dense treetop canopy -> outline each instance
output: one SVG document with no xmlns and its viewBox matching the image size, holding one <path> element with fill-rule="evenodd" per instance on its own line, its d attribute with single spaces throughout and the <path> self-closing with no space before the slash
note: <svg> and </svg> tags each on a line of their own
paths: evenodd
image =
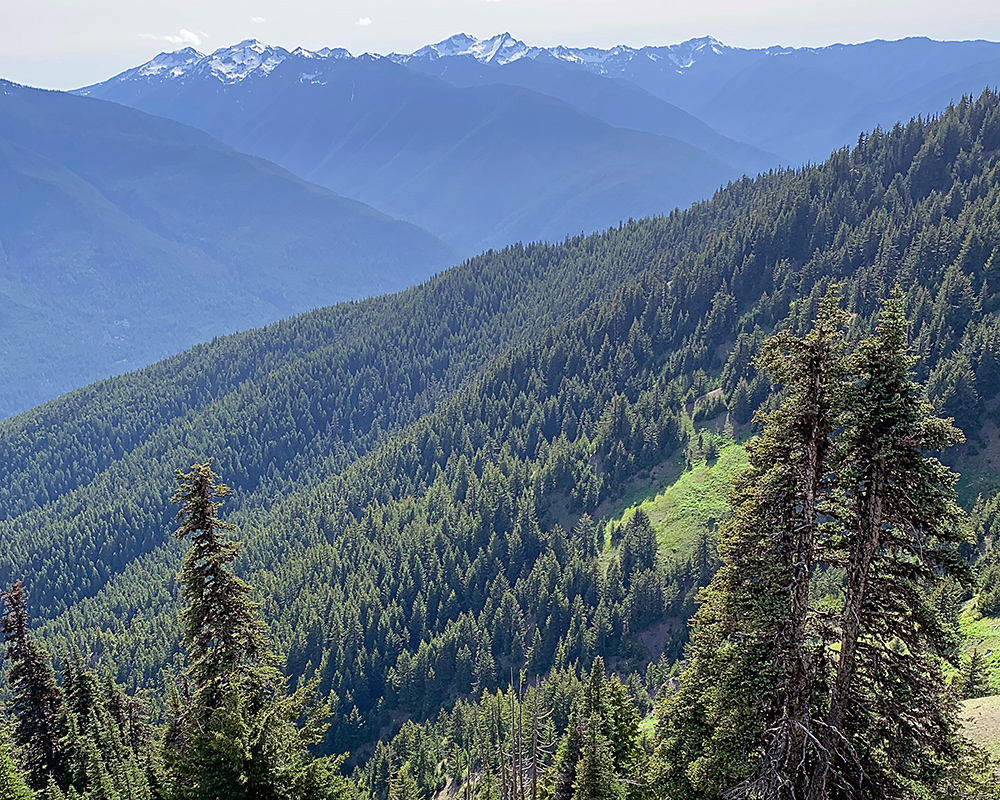
<svg viewBox="0 0 1000 800">
<path fill-rule="evenodd" d="M 243 531 L 242 574 L 258 589 L 290 676 L 316 677 L 335 714 L 324 747 L 367 755 L 385 726 L 434 715 L 452 698 L 507 684 L 511 668 L 536 676 L 601 657 L 637 667 L 681 651 L 696 592 L 715 566 L 659 555 L 641 517 L 609 537 L 591 521 L 638 476 L 692 445 L 691 429 L 727 411 L 742 425 L 770 394 L 770 382 L 753 362 L 766 335 L 782 324 L 800 333 L 809 327 L 831 282 L 842 282 L 851 341 L 869 330 L 879 301 L 900 286 L 916 355 L 915 374 L 940 412 L 964 427 L 971 443 L 955 451 L 991 482 L 989 463 L 975 460 L 975 444 L 991 440 L 984 413 L 1000 390 L 1000 287 L 994 266 L 1000 241 L 1000 97 L 989 92 L 951 108 L 940 117 L 873 132 L 819 165 L 742 180 L 686 211 L 626 224 L 598 235 L 489 252 L 404 293 L 325 309 L 207 344 L 133 374 L 96 384 L 0 424 L 0 458 L 10 469 L 0 493 L 0 586 L 23 576 L 42 623 L 39 634 L 59 652 L 75 642 L 117 666 L 119 680 L 131 686 L 159 684 L 162 669 L 178 669 L 177 589 L 179 546 L 167 541 L 173 471 L 214 455 L 214 467 L 233 488 L 230 519 Z M 674 632 L 656 652 L 638 637 L 667 618 Z"/>
</svg>

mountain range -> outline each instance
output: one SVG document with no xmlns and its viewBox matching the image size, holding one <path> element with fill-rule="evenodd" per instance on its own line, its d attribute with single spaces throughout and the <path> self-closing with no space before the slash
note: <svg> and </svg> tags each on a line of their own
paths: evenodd
<svg viewBox="0 0 1000 800">
<path fill-rule="evenodd" d="M 326 303 L 400 290 L 455 262 L 455 251 L 423 230 L 304 181 L 270 163 L 237 152 L 197 130 L 112 103 L 0 82 L 0 416 L 8 415 L 105 376 L 134 369 L 217 335 L 264 324 Z"/>
<path fill-rule="evenodd" d="M 778 46 L 755 49 L 729 46 L 710 36 L 664 46 L 596 48 L 531 47 L 505 33 L 481 41 L 462 33 L 409 54 L 392 54 L 389 59 L 445 76 L 456 59 L 474 60 L 500 69 L 493 73 L 498 77 L 519 62 L 537 62 L 569 67 L 633 84 L 703 120 L 721 134 L 777 155 L 785 166 L 825 159 L 831 151 L 851 143 L 858 130 L 891 125 L 919 114 L 931 115 L 966 94 L 976 95 L 985 87 L 1000 83 L 1000 44 L 986 41 L 947 42 L 922 38 L 798 48 Z"/>
<path fill-rule="evenodd" d="M 726 182 L 766 162 L 762 155 L 729 142 L 675 109 L 682 125 L 660 125 L 658 131 L 624 129 L 616 119 L 601 119 L 551 93 L 502 83 L 459 87 L 381 57 L 348 58 L 341 50 L 326 53 L 288 52 L 250 41 L 199 59 L 187 51 L 159 58 L 108 82 L 80 91 L 199 127 L 237 149 L 271 160 L 300 176 L 420 226 L 469 253 L 519 240 L 560 239 L 566 235 L 603 228 L 628 218 L 666 212 L 709 195 Z M 615 92 L 613 82 L 593 76 Z M 701 147 L 705 138 L 716 152 Z"/>
<path fill-rule="evenodd" d="M 353 56 L 344 49 L 287 50 L 251 40 L 206 55 L 189 48 L 166 54 L 71 96 L 3 83 L 3 219 L 0 223 L 0 258 L 5 306 L 0 313 L 0 339 L 4 352 L 0 414 L 12 413 L 91 380 L 133 368 L 223 332 L 261 324 L 320 304 L 403 288 L 473 253 L 516 241 L 555 240 L 690 205 L 745 174 L 822 158 L 855 139 L 856 131 L 928 113 L 998 80 L 1000 46 L 989 42 L 939 42 L 923 39 L 811 48 L 736 49 L 709 37 L 663 47 L 568 48 L 528 46 L 506 33 L 484 40 L 461 34 L 406 54 Z M 180 300 L 173 287 L 188 280 L 196 301 Z"/>
<path fill-rule="evenodd" d="M 731 153 L 734 168 L 750 166 L 765 152 L 775 164 L 793 165 L 825 159 L 833 150 L 851 143 L 857 131 L 936 112 L 964 94 L 976 94 L 1000 81 L 1000 44 L 986 41 L 939 41 L 923 38 L 799 48 L 779 46 L 755 49 L 729 46 L 710 36 L 661 47 L 532 47 L 504 32 L 485 40 L 461 33 L 408 54 L 393 53 L 383 58 L 464 86 L 470 81 L 470 62 L 489 68 L 482 75 L 490 82 L 527 86 L 545 94 L 561 95 L 547 89 L 569 70 L 601 77 L 631 88 L 620 101 L 622 118 L 598 113 L 599 103 L 588 110 L 577 94 L 562 98 L 615 125 L 634 127 L 633 104 L 648 105 L 650 100 L 633 92 L 636 87 L 703 122 L 721 136 L 754 148 L 743 152 L 744 160 Z M 300 65 L 299 79 L 311 81 L 309 63 L 353 58 L 345 49 L 287 50 L 251 40 L 204 55 L 190 48 L 161 56 L 109 80 L 79 91 L 138 106 L 161 103 L 165 86 L 191 86 L 210 77 L 214 86 L 233 87 L 250 78 L 256 84 L 286 60 Z M 705 134 L 684 138 L 685 125 L 679 120 L 667 134 L 704 148 Z M 592 82 L 591 92 L 614 92 L 605 82 Z M 357 58 L 375 62 L 383 57 L 366 54 Z"/>
</svg>

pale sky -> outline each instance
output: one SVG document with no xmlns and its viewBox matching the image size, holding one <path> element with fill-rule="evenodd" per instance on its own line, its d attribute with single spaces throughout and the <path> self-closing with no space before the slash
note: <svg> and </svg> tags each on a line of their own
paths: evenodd
<svg viewBox="0 0 1000 800">
<path fill-rule="evenodd" d="M 709 34 L 730 45 L 749 47 L 772 45 L 805 46 L 918 36 L 940 39 L 1000 39 L 1000 2 L 993 0 L 677 0 L 326 0 L 0 0 L 0 77 L 35 86 L 66 89 L 98 82 L 161 53 L 190 44 L 205 53 L 250 37 L 288 48 L 346 47 L 353 53 L 407 52 L 462 31 L 483 38 L 506 30 L 529 44 L 585 46 L 667 44 Z"/>
</svg>

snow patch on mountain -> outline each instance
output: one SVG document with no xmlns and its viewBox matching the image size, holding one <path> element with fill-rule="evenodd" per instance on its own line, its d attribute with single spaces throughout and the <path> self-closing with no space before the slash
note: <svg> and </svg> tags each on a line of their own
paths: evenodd
<svg viewBox="0 0 1000 800">
<path fill-rule="evenodd" d="M 173 77 L 176 77 L 183 74 L 200 61 L 205 58 L 204 54 L 190 47 L 171 53 L 161 53 L 151 60 L 136 69 L 136 74 L 141 77 L 160 75 L 166 73 Z"/>
<path fill-rule="evenodd" d="M 483 63 L 491 63 L 503 65 L 525 57 L 534 57 L 544 52 L 543 48 L 531 47 L 511 36 L 508 31 L 487 39 L 481 40 L 464 33 L 457 34 L 438 43 L 425 46 L 409 54 L 391 54 L 387 57 L 398 63 L 404 64 L 413 59 L 434 59 L 448 57 L 470 56 Z"/>
<path fill-rule="evenodd" d="M 290 55 L 296 57 L 310 59 L 332 59 L 334 60 L 348 58 L 352 58 L 351 52 L 343 48 L 333 48 L 325 47 L 316 51 L 312 51 L 299 47 L 292 51 Z"/>
<path fill-rule="evenodd" d="M 207 62 L 199 65 L 199 69 L 207 69 L 214 76 L 226 83 L 236 83 L 245 79 L 251 74 L 258 71 L 266 75 L 287 58 L 290 53 L 283 48 L 267 46 L 255 39 L 248 39 L 232 47 L 220 49 L 211 54 Z"/>
<path fill-rule="evenodd" d="M 267 76 L 280 64 L 289 59 L 307 60 L 312 62 L 353 58 L 347 49 L 325 47 L 314 52 L 300 47 L 290 52 L 284 48 L 267 45 L 256 39 L 247 39 L 235 45 L 218 49 L 210 54 L 204 54 L 191 47 L 168 53 L 161 53 L 146 63 L 118 75 L 106 83 L 120 82 L 180 80 L 184 81 L 196 77 L 211 77 L 226 85 L 238 84 L 251 76 Z M 78 94 L 89 94 L 91 87 L 78 90 Z"/>
</svg>

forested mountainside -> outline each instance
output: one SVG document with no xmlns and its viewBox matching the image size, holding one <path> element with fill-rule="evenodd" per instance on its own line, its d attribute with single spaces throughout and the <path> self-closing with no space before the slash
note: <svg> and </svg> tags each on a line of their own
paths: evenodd
<svg viewBox="0 0 1000 800">
<path fill-rule="evenodd" d="M 561 100 L 509 85 L 457 87 L 383 59 L 287 54 L 282 61 L 233 81 L 204 68 L 176 79 L 166 63 L 147 76 L 144 67 L 80 92 L 129 105 L 198 127 L 238 149 L 273 161 L 304 178 L 423 227 L 469 254 L 515 241 L 555 240 L 690 204 L 763 163 L 759 158 L 752 163 L 735 147 L 727 161 L 702 148 L 702 141 L 721 138 L 708 129 L 677 138 L 663 129 L 655 135 L 598 119 Z M 267 61 L 270 49 L 257 42 L 244 42 L 212 58 Z"/>
<path fill-rule="evenodd" d="M 328 303 L 400 290 L 456 262 L 455 251 L 427 232 L 301 180 L 270 163 L 241 154 L 196 130 L 108 102 L 0 82 L 0 317 L 0 416 L 6 416 L 108 375 L 134 369 L 221 334 L 260 325 Z"/>
<path fill-rule="evenodd" d="M 513 670 L 531 679 L 605 658 L 624 674 L 681 654 L 696 587 L 707 581 L 716 563 L 708 538 L 679 558 L 658 551 L 650 520 L 637 512 L 609 530 L 595 524 L 636 480 L 686 450 L 690 459 L 706 456 L 705 423 L 727 412 L 733 426 L 745 425 L 771 389 L 752 361 L 766 335 L 780 325 L 804 332 L 832 283 L 842 284 L 852 340 L 869 331 L 880 300 L 900 286 L 916 356 L 915 373 L 940 411 L 955 418 L 970 440 L 950 457 L 967 472 L 965 497 L 996 487 L 995 428 L 989 417 L 1000 385 L 995 255 L 1000 242 L 1000 96 L 990 91 L 933 119 L 873 132 L 821 165 L 744 180 L 685 212 L 621 226 L 601 235 L 489 253 L 403 294 L 331 308 L 215 342 L 132 375 L 104 382 L 0 424 L 0 447 L 11 470 L 2 497 L 0 584 L 23 576 L 46 644 L 61 654 L 77 643 L 131 686 L 162 685 L 161 669 L 177 667 L 176 575 L 180 546 L 170 543 L 172 470 L 214 455 L 214 468 L 236 488 L 229 519 L 240 527 L 242 572 L 258 589 L 290 676 L 314 676 L 334 707 L 325 751 L 351 750 L 360 762 L 405 719 L 427 720 L 461 696 L 508 684 Z"/>
</svg>

